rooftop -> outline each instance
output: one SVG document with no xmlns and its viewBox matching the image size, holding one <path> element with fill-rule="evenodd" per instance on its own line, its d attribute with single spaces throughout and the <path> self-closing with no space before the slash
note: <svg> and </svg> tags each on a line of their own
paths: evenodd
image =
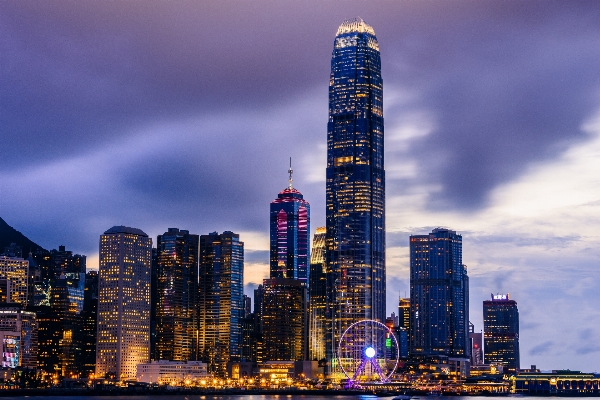
<svg viewBox="0 0 600 400">
<path fill-rule="evenodd" d="M 133 234 L 145 237 L 149 237 L 146 233 L 139 229 L 130 227 L 122 226 L 113 226 L 113 227 L 104 232 L 104 234 L 124 233 L 129 234 Z"/>
<path fill-rule="evenodd" d="M 355 32 L 363 33 L 365 32 L 375 36 L 375 33 L 372 27 L 366 23 L 360 17 L 356 17 L 356 18 L 349 20 L 343 22 L 338 29 L 336 36 L 343 34 Z"/>
</svg>

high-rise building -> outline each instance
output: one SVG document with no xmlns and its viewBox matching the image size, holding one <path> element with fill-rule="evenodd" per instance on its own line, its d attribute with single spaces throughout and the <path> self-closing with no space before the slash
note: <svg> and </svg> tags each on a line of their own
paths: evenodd
<svg viewBox="0 0 600 400">
<path fill-rule="evenodd" d="M 264 361 L 303 361 L 306 356 L 306 320 L 307 288 L 305 283 L 299 280 L 284 278 L 273 278 L 263 280 L 263 286 L 265 290 L 263 304 L 263 323 Z"/>
<path fill-rule="evenodd" d="M 20 304 L 26 307 L 28 298 L 28 284 L 29 262 L 23 258 L 17 257 L 11 257 L 3 255 L 0 258 L 0 280 L 2 281 L 1 285 L 3 286 L 2 290 L 5 294 L 7 302 Z"/>
<path fill-rule="evenodd" d="M 315 232 L 313 239 L 310 264 L 309 285 L 309 349 L 309 359 L 319 361 L 326 358 L 326 347 L 325 349 L 327 326 L 327 317 L 326 313 L 327 303 L 327 279 L 325 257 L 325 243 L 326 227 L 318 227 Z"/>
<path fill-rule="evenodd" d="M 399 297 L 399 326 L 405 328 L 407 332 L 410 332 L 410 298 L 405 298 Z"/>
<path fill-rule="evenodd" d="M 290 165 L 289 186 L 280 192 L 277 199 L 273 200 L 270 205 L 270 278 L 284 278 L 297 279 L 308 284 L 310 217 L 310 205 L 303 197 L 302 193 L 292 187 L 292 170 Z"/>
<path fill-rule="evenodd" d="M 242 340 L 242 321 L 244 314 L 243 287 L 244 245 L 239 239 L 239 235 L 229 231 L 220 234 L 216 232 L 200 236 L 199 291 L 199 300 L 198 304 L 200 320 L 199 327 L 199 351 L 202 358 L 209 366 L 209 372 L 214 373 L 219 376 L 225 376 L 228 362 L 241 362 Z"/>
<path fill-rule="evenodd" d="M 38 330 L 35 312 L 26 310 L 24 304 L 14 303 L 0 303 L 0 345 L 2 349 L 0 356 L 1 367 L 15 368 L 20 367 L 37 369 L 37 362 Z"/>
<path fill-rule="evenodd" d="M 198 268 L 199 236 L 176 228 L 169 228 L 167 232 L 157 237 L 156 305 L 156 343 L 155 356 L 156 360 L 183 361 L 198 360 L 198 339 Z"/>
<path fill-rule="evenodd" d="M 120 380 L 135 379 L 138 364 L 149 362 L 150 344 L 150 298 L 152 239 L 140 229 L 121 226 L 115 226 L 101 234 L 100 241 L 98 282 L 99 290 L 97 337 L 96 376 L 102 378 L 109 376 Z"/>
<path fill-rule="evenodd" d="M 477 366 L 483 364 L 483 347 L 482 332 L 475 332 L 474 325 L 469 321 L 469 331 L 470 353 L 470 360 L 471 366 Z"/>
<path fill-rule="evenodd" d="M 468 324 L 469 320 L 468 308 L 468 279 L 466 266 L 462 264 L 462 236 L 451 230 L 436 227 L 429 235 L 411 235 L 410 243 L 410 356 L 445 356 L 463 359 L 469 358 Z"/>
<path fill-rule="evenodd" d="M 84 379 L 95 373 L 96 353 L 97 318 L 98 298 L 98 271 L 88 271 L 85 278 L 84 301 L 83 310 L 81 314 L 82 324 L 82 344 L 81 348 L 82 356 L 82 364 L 81 375 Z"/>
<path fill-rule="evenodd" d="M 510 299 L 510 295 L 491 295 L 491 299 L 483 301 L 484 341 L 484 354 L 485 364 L 496 363 L 503 365 L 506 371 L 514 373 L 518 372 L 520 366 L 519 343 L 519 315 L 516 301 Z"/>
<path fill-rule="evenodd" d="M 330 311 L 327 341 L 327 359 L 334 359 L 337 344 L 342 333 L 350 324 L 365 319 L 370 319 L 385 322 L 386 281 L 385 270 L 385 193 L 384 148 L 383 91 L 379 45 L 373 28 L 358 18 L 343 23 L 339 26 L 334 42 L 329 89 L 329 115 L 327 133 L 326 206 L 326 256 L 327 270 L 330 275 L 329 305 Z"/>
</svg>

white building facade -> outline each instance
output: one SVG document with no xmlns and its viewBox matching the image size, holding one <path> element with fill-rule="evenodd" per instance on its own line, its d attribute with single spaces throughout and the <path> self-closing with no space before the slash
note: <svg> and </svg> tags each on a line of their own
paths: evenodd
<svg viewBox="0 0 600 400">
<path fill-rule="evenodd" d="M 211 378 L 207 371 L 207 364 L 200 361 L 189 361 L 185 362 L 160 360 L 137 365 L 137 382 L 153 383 L 175 385 L 189 385 L 201 382 L 201 380 Z"/>
</svg>

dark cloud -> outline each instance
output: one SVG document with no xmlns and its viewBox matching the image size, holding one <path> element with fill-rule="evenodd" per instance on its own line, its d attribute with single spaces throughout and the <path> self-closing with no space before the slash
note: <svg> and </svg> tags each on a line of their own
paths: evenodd
<svg viewBox="0 0 600 400">
<path fill-rule="evenodd" d="M 547 353 L 550 353 L 555 346 L 555 343 L 552 341 L 545 341 L 533 347 L 529 350 L 529 355 L 532 356 L 538 356 L 543 355 Z"/>
</svg>

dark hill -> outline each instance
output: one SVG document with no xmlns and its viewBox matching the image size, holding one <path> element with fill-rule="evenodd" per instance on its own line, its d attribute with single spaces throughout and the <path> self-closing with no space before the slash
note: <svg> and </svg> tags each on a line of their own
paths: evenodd
<svg viewBox="0 0 600 400">
<path fill-rule="evenodd" d="M 7 247 L 14 243 L 21 247 L 23 253 L 23 257 L 27 258 L 29 252 L 34 252 L 38 249 L 43 249 L 43 248 L 23 235 L 23 234 L 7 224 L 1 217 L 0 220 L 0 255 L 4 252 L 5 247 Z"/>
</svg>

